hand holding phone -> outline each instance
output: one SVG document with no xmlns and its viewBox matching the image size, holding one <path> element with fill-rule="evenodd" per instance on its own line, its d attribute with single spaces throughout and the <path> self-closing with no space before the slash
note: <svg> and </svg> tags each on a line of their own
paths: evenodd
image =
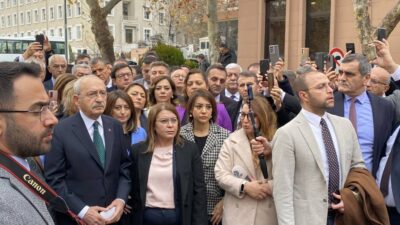
<svg viewBox="0 0 400 225">
<path fill-rule="evenodd" d="M 265 81 L 267 80 L 266 74 L 267 74 L 270 68 L 270 63 L 269 59 L 264 59 L 260 61 L 260 75 L 264 76 L 262 80 Z"/>
<path fill-rule="evenodd" d="M 382 42 L 382 40 L 387 38 L 386 35 L 386 29 L 384 28 L 378 28 L 377 31 L 377 39 Z"/>
<path fill-rule="evenodd" d="M 44 44 L 45 38 L 43 34 L 37 34 L 39 35 L 35 35 L 35 41 L 40 43 L 41 47 L 41 50 L 43 50 L 43 46 Z"/>
</svg>

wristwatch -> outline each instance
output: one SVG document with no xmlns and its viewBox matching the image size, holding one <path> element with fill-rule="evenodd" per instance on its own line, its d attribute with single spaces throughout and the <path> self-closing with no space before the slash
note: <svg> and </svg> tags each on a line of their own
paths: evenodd
<svg viewBox="0 0 400 225">
<path fill-rule="evenodd" d="M 246 183 L 249 183 L 247 182 L 249 181 L 245 180 L 241 183 L 240 190 L 240 195 L 243 195 L 244 193 L 244 187 Z"/>
</svg>

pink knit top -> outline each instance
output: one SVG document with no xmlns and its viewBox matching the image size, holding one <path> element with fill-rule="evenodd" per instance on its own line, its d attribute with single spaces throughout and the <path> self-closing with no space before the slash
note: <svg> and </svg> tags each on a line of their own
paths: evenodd
<svg viewBox="0 0 400 225">
<path fill-rule="evenodd" d="M 154 150 L 150 167 L 149 171 L 147 187 L 146 196 L 146 207 L 155 208 L 175 209 L 174 197 L 173 164 L 173 145 L 166 147 L 156 147 Z"/>
</svg>

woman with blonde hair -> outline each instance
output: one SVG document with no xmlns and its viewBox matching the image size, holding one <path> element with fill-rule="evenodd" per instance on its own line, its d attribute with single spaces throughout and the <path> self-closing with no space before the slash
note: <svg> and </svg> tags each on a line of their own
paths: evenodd
<svg viewBox="0 0 400 225">
<path fill-rule="evenodd" d="M 131 147 L 132 166 L 131 168 L 132 186 L 131 192 L 132 200 L 132 224 L 141 225 L 207 225 L 206 195 L 203 171 L 201 159 L 197 147 L 194 143 L 182 139 L 179 135 L 180 123 L 177 111 L 173 105 L 166 103 L 160 103 L 153 106 L 149 114 L 148 121 L 148 134 L 146 142 L 139 143 Z"/>
<path fill-rule="evenodd" d="M 258 154 L 259 148 L 256 150 L 257 143 L 263 139 L 271 142 L 276 130 L 277 122 L 275 113 L 265 99 L 260 96 L 256 96 L 251 104 L 251 112 L 248 103 L 244 103 L 240 117 L 242 128 L 233 133 L 225 140 L 220 152 L 215 168 L 215 176 L 219 186 L 225 190 L 224 203 L 224 208 L 222 224 L 227 225 L 252 224 L 253 225 L 278 225 L 274 203 L 272 196 L 272 181 L 270 176 L 265 179 L 259 163 L 266 163 L 270 175 L 272 171 L 271 150 L 269 144 L 261 145 L 265 160 L 260 161 Z M 261 136 L 255 140 L 253 126 L 251 119 L 251 113 L 254 113 L 255 121 L 255 127 L 258 129 Z"/>
</svg>

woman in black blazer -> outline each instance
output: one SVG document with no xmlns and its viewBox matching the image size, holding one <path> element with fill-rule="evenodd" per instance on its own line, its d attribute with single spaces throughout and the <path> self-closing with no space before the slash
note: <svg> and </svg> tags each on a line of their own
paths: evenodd
<svg viewBox="0 0 400 225">
<path fill-rule="evenodd" d="M 132 184 L 131 194 L 132 198 L 132 214 L 133 224 L 138 225 L 207 225 L 206 194 L 202 164 L 197 146 L 193 143 L 180 138 L 179 133 L 180 125 L 178 115 L 174 106 L 166 103 L 162 103 L 154 106 L 149 114 L 148 121 L 148 136 L 147 141 L 132 146 L 131 150 L 132 164 L 131 170 Z"/>
</svg>

